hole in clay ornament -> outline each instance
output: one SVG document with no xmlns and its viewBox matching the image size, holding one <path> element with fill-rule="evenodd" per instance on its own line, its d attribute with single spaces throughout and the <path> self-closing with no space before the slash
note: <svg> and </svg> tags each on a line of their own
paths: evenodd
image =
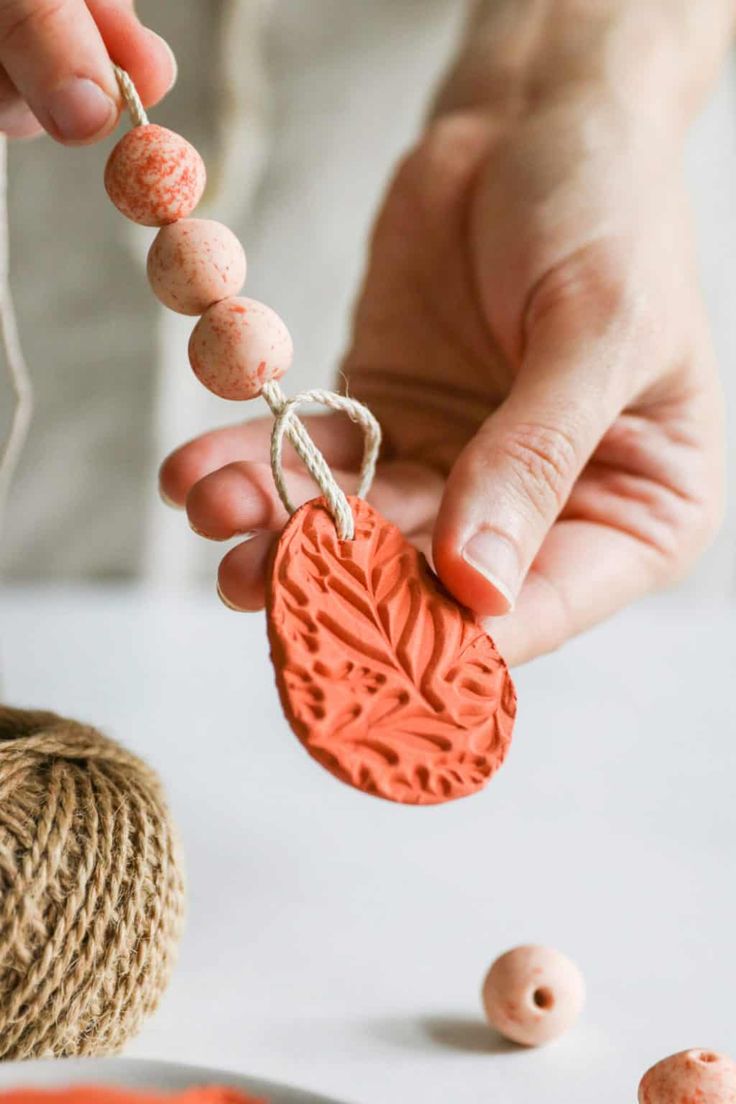
<svg viewBox="0 0 736 1104">
<path fill-rule="evenodd" d="M 693 1055 L 696 1061 L 709 1064 L 718 1062 L 719 1056 L 713 1052 L 705 1051 L 696 1051 Z"/>
<path fill-rule="evenodd" d="M 555 1001 L 553 992 L 548 987 L 540 987 L 535 989 L 532 995 L 533 1004 L 538 1008 L 544 1011 L 550 1011 L 554 1006 Z"/>
</svg>

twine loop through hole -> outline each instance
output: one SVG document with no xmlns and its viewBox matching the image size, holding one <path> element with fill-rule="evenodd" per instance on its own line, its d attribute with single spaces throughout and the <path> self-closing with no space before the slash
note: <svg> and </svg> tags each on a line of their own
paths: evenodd
<svg viewBox="0 0 736 1104">
<path fill-rule="evenodd" d="M 347 497 L 338 484 L 321 452 L 317 449 L 297 415 L 298 408 L 305 404 L 317 404 L 347 415 L 364 433 L 364 447 L 357 495 L 362 498 L 367 495 L 374 478 L 381 440 L 381 431 L 377 420 L 366 406 L 354 399 L 324 389 L 311 389 L 288 399 L 277 382 L 271 380 L 262 388 L 262 394 L 275 417 L 271 438 L 271 464 L 274 480 L 280 499 L 289 513 L 293 514 L 295 509 L 286 486 L 283 467 L 283 440 L 287 437 L 322 493 L 335 522 L 338 536 L 342 540 L 353 540 L 355 533 L 354 519 Z"/>
</svg>

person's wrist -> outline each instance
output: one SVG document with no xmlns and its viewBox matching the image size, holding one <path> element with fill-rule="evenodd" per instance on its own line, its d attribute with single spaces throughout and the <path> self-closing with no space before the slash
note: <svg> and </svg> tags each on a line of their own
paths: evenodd
<svg viewBox="0 0 736 1104">
<path fill-rule="evenodd" d="M 440 88 L 431 112 L 433 117 L 460 110 L 480 111 L 504 119 L 532 113 L 541 106 L 578 99 L 615 104 L 642 124 L 684 131 L 714 80 L 736 25 L 736 0 L 604 0 L 582 7 L 578 0 L 558 0 L 542 5 L 522 0 L 511 10 L 494 0 L 478 0 L 458 54 Z"/>
</svg>

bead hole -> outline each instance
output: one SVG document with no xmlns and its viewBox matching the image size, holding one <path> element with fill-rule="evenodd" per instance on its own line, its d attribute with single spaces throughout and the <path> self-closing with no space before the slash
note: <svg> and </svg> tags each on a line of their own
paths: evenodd
<svg viewBox="0 0 736 1104">
<path fill-rule="evenodd" d="M 695 1058 L 702 1063 L 714 1063 L 718 1061 L 718 1055 L 712 1052 L 705 1051 L 696 1052 Z"/>
<path fill-rule="evenodd" d="M 540 987 L 535 989 L 532 995 L 533 1002 L 536 1007 L 544 1011 L 548 1011 L 553 1008 L 555 1002 L 553 992 L 548 987 Z"/>
</svg>

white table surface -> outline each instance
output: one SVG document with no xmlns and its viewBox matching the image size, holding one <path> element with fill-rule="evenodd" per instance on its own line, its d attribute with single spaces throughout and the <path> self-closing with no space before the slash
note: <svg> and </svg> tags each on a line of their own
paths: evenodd
<svg viewBox="0 0 736 1104">
<path fill-rule="evenodd" d="M 514 748 L 505 768 L 482 795 L 431 810 L 396 807 L 360 795 L 334 781 L 306 756 L 279 714 L 261 618 L 230 614 L 213 597 L 109 590 L 15 590 L 0 594 L 0 646 L 5 698 L 13 704 L 51 708 L 94 722 L 148 758 L 163 774 L 184 838 L 189 868 L 189 918 L 179 966 L 160 1011 L 130 1048 L 129 1054 L 215 1065 L 293 1083 L 359 1104 L 633 1104 L 640 1073 L 659 1056 L 700 1044 L 736 1054 L 736 799 L 736 613 L 639 607 L 557 654 L 516 673 L 521 707 Z M 581 1025 L 558 1043 L 536 1053 L 508 1048 L 484 1028 L 477 995 L 484 971 L 496 953 L 525 940 L 555 944 L 577 959 L 588 980 L 589 1002 Z"/>
</svg>

